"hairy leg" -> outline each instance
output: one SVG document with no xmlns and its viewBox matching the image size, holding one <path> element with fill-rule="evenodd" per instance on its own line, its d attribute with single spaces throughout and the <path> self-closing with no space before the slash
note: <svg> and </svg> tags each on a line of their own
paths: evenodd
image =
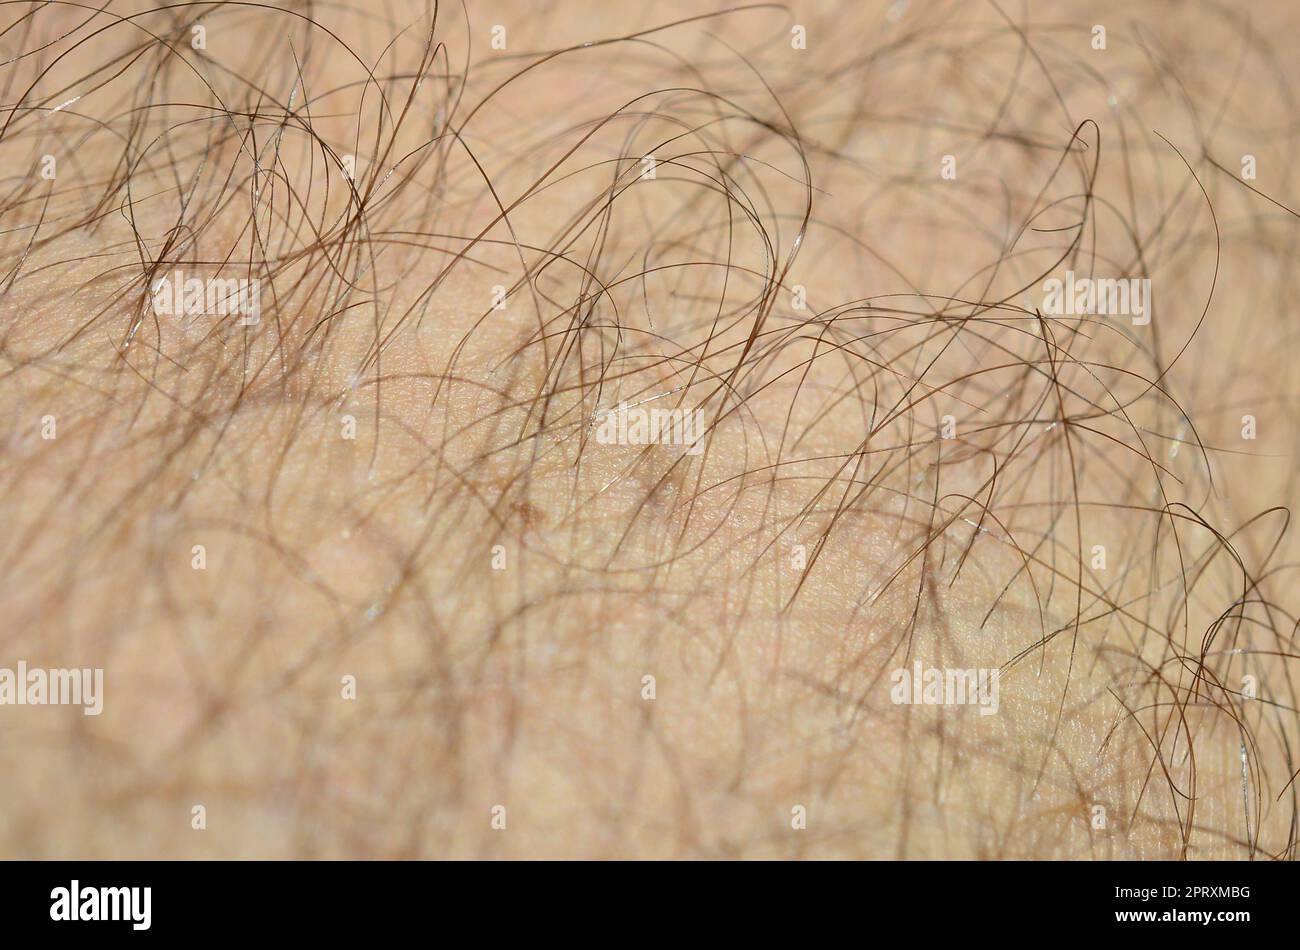
<svg viewBox="0 0 1300 950">
<path fill-rule="evenodd" d="M 1201 37 L 1171 6 L 1136 19 L 1124 8 L 1048 21 L 992 6 L 848 5 L 797 15 L 765 6 L 702 16 L 689 5 L 491 5 L 272 9 L 229 3 L 95 13 L 74 5 L 13 6 L 1 148 L 18 173 L 6 183 L 0 381 L 5 432 L 0 663 L 105 669 L 105 709 L 0 706 L 0 852 L 23 856 L 448 856 L 1289 857 L 1295 840 L 1291 498 L 1289 274 L 1295 215 L 1287 210 L 1292 70 L 1269 45 L 1290 14 L 1263 10 L 1251 25 L 1208 6 L 1181 15 L 1223 28 Z M 1077 278 L 1150 280 L 1145 306 L 1101 314 L 1059 311 L 1046 282 Z M 996 702 L 903 702 L 919 669 L 996 671 Z M 189 278 L 256 286 L 255 313 L 185 313 Z"/>
</svg>

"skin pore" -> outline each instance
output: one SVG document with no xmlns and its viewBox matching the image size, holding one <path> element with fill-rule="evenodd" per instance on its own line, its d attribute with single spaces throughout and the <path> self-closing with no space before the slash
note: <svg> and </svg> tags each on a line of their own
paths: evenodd
<svg viewBox="0 0 1300 950">
<path fill-rule="evenodd" d="M 1296 28 L 1287 6 L 1066 5 L 1047 13 L 994 4 L 761 5 L 703 13 L 694 3 L 472 3 L 422 4 L 7 5 L 3 16 L 5 189 L 0 317 L 0 611 L 0 665 L 104 668 L 104 710 L 0 705 L 0 854 L 9 857 L 459 857 L 1288 858 L 1296 840 L 1295 686 L 1293 354 L 1293 67 L 1268 42 Z M 1077 277 L 1151 280 L 1148 315 L 1047 313 L 1043 281 Z M 997 707 L 895 703 L 895 670 L 998 670 Z M 155 307 L 159 279 L 257 279 L 257 321 Z M 702 414 L 702 447 L 600 435 L 618 406 Z"/>
</svg>

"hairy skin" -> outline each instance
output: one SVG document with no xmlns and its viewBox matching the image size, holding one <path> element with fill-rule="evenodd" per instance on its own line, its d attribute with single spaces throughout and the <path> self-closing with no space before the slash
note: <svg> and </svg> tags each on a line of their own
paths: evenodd
<svg viewBox="0 0 1300 950">
<path fill-rule="evenodd" d="M 1296 228 L 1287 204 L 1294 71 L 1261 37 L 1295 35 L 1294 13 L 1263 10 L 1215 47 L 1165 7 L 1031 19 L 1018 10 L 939 5 L 928 11 L 744 9 L 697 21 L 694 6 L 498 4 L 462 11 L 409 4 L 399 12 L 193 4 L 113 27 L 59 61 L 66 44 L 6 65 L 6 166 L 30 170 L 57 153 L 59 176 L 8 182 L 0 324 L 0 418 L 10 420 L 0 472 L 0 664 L 104 667 L 106 708 L 0 707 L 0 855 L 12 857 L 462 857 L 1291 858 L 1296 838 L 1293 550 L 1293 338 L 1285 324 Z M 263 279 L 261 322 L 154 314 L 147 288 L 174 267 Z M 1152 277 L 1152 324 L 1040 313 L 1042 278 L 1065 272 Z M 894 704 L 889 675 L 912 665 L 1001 670 L 1000 710 Z M 705 451 L 599 442 L 602 410 L 651 398 L 649 405 L 704 410 Z M 5 13 L 13 49 L 36 50 L 91 16 L 83 7 Z M 1260 179 L 1241 182 L 1237 158 L 1257 155 Z M 1092 23 L 1110 26 L 1108 50 L 1089 49 Z M 807 24 L 808 50 L 790 49 L 790 23 Z M 208 25 L 205 51 L 188 45 L 194 20 Z M 495 23 L 508 26 L 506 50 L 489 47 Z M 957 156 L 957 179 L 939 176 L 942 155 Z"/>
</svg>

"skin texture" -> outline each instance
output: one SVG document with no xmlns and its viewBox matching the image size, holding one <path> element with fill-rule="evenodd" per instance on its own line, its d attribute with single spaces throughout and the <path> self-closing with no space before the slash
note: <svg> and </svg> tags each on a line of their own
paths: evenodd
<svg viewBox="0 0 1300 950">
<path fill-rule="evenodd" d="M 5 102 L 6 210 L 0 309 L 0 521 L 0 665 L 103 667 L 105 709 L 0 706 L 0 856 L 17 857 L 1291 858 L 1295 842 L 1294 541 L 1286 513 L 1295 495 L 1292 175 L 1295 11 L 1253 4 L 1249 17 L 1210 5 L 1055 5 L 1050 13 L 969 4 L 754 7 L 703 16 L 695 5 L 624 3 L 361 7 L 186 5 L 120 22 L 139 7 L 7 7 Z M 262 280 L 260 322 L 155 313 L 148 288 L 173 269 Z M 1152 320 L 1043 313 L 1043 279 L 1066 273 L 1151 278 Z M 999 670 L 999 711 L 893 703 L 890 674 L 919 661 L 926 667 Z M 649 398 L 649 406 L 703 411 L 704 446 L 602 444 L 601 412 Z"/>
</svg>

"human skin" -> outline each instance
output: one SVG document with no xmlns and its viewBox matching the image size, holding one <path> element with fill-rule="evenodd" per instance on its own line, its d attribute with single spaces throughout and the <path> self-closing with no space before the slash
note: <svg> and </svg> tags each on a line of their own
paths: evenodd
<svg viewBox="0 0 1300 950">
<path fill-rule="evenodd" d="M 0 520 L 0 663 L 105 669 L 105 709 L 0 705 L 0 854 L 10 857 L 1290 858 L 1295 839 L 1294 538 L 1285 514 L 1296 496 L 1292 309 L 1294 59 L 1275 47 L 1297 27 L 1287 5 L 1252 5 L 1251 19 L 1208 5 L 1054 5 L 1049 13 L 968 4 L 763 6 L 704 15 L 694 4 L 482 5 L 343 8 L 183 5 L 119 22 L 139 6 L 9 8 L 5 71 L 5 269 L 0 300 Z M 261 280 L 259 322 L 155 312 L 149 288 L 174 270 Z M 1152 320 L 1043 313 L 1042 283 L 1066 273 L 1151 279 Z M 704 412 L 703 450 L 600 442 L 602 411 L 641 401 Z M 894 703 L 891 676 L 913 666 L 999 670 L 998 710 Z"/>
</svg>

